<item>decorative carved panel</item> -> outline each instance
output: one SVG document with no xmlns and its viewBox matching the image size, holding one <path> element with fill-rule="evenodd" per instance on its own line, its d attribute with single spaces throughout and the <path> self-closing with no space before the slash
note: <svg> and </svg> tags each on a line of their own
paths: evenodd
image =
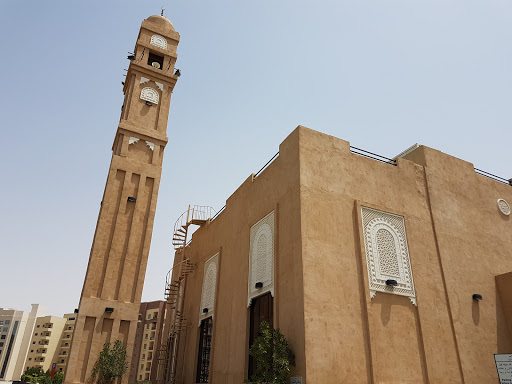
<svg viewBox="0 0 512 384">
<path fill-rule="evenodd" d="M 498 199 L 497 202 L 499 208 L 501 212 L 505 215 L 510 215 L 511 211 L 510 204 L 509 206 L 508 202 L 503 199 Z"/>
<path fill-rule="evenodd" d="M 252 299 L 265 293 L 270 292 L 274 297 L 274 213 L 273 211 L 251 227 L 250 238 L 249 270 L 248 289 L 248 306 L 250 306 Z M 256 283 L 262 284 L 262 288 L 256 288 Z"/>
<path fill-rule="evenodd" d="M 219 255 L 218 253 L 206 261 L 204 267 L 204 271 L 202 291 L 200 311 L 199 318 L 199 326 L 202 320 L 208 317 L 213 316 L 214 312 L 215 296 L 217 282 L 218 260 Z M 208 312 L 202 313 L 204 308 L 208 309 Z"/>
<path fill-rule="evenodd" d="M 148 101 L 154 104 L 158 104 L 159 100 L 159 96 L 158 92 L 154 89 L 152 88 L 146 87 L 142 89 L 140 97 L 143 100 Z"/>
<path fill-rule="evenodd" d="M 150 40 L 150 44 L 158 47 L 163 49 L 167 49 L 167 43 L 166 39 L 162 36 L 158 35 L 153 35 Z"/>
<path fill-rule="evenodd" d="M 416 306 L 416 299 L 409 253 L 406 235 L 404 217 L 365 207 L 362 207 L 361 210 L 365 250 L 367 265 L 370 293 L 372 299 L 377 291 L 400 295 L 409 297 L 412 303 Z M 397 284 L 396 286 L 386 284 L 386 280 L 396 280 Z"/>
</svg>

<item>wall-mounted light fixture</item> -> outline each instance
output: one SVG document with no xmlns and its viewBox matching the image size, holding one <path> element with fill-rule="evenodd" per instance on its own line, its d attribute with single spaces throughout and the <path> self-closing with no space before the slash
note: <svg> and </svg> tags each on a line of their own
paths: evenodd
<svg viewBox="0 0 512 384">
<path fill-rule="evenodd" d="M 131 196 L 127 198 L 128 202 L 136 202 L 136 198 L 135 197 L 131 197 Z"/>
<path fill-rule="evenodd" d="M 389 279 L 385 281 L 387 286 L 392 286 L 394 287 L 398 285 L 397 281 L 393 279 Z"/>
<path fill-rule="evenodd" d="M 478 294 L 473 294 L 472 296 L 473 300 L 477 300 L 478 301 L 483 299 L 482 295 Z"/>
<path fill-rule="evenodd" d="M 79 313 L 79 311 L 76 307 L 74 310 L 74 313 Z"/>
<path fill-rule="evenodd" d="M 106 313 L 112 313 L 114 312 L 114 308 L 110 307 L 106 307 L 105 310 Z"/>
<path fill-rule="evenodd" d="M 201 312 L 205 313 L 203 314 L 208 313 L 208 308 L 203 308 L 203 311 Z"/>
<path fill-rule="evenodd" d="M 259 289 L 263 288 L 263 284 L 262 282 L 258 282 L 255 284 L 255 288 L 258 289 Z"/>
<path fill-rule="evenodd" d="M 181 71 L 178 69 L 176 69 L 174 73 L 174 74 L 176 77 L 180 77 L 181 75 Z"/>
<path fill-rule="evenodd" d="M 150 101 L 146 101 L 146 105 L 151 106 L 154 104 Z"/>
</svg>

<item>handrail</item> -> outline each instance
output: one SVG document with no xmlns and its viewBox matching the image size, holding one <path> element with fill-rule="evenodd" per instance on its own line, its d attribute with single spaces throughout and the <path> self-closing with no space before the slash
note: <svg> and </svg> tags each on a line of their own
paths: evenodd
<svg viewBox="0 0 512 384">
<path fill-rule="evenodd" d="M 512 181 L 490 173 L 476 168 L 474 168 L 475 172 L 480 175 L 484 176 L 496 181 L 512 186 Z"/>
<path fill-rule="evenodd" d="M 255 178 L 270 164 L 279 154 L 279 152 L 277 152 L 261 169 L 254 175 L 254 179 Z"/>
<path fill-rule="evenodd" d="M 261 169 L 254 174 L 253 178 L 255 178 L 261 174 L 275 159 L 279 154 L 279 152 L 277 152 Z M 219 214 L 225 210 L 226 206 L 225 204 L 210 220 L 211 221 L 213 221 Z M 190 242 L 190 241 L 186 244 L 188 245 Z"/>
<path fill-rule="evenodd" d="M 215 215 L 215 217 L 214 215 L 211 219 L 212 222 L 226 207 L 226 205 L 222 207 Z"/>
<path fill-rule="evenodd" d="M 176 250 L 181 248 L 187 244 L 186 242 L 189 224 L 198 224 L 194 220 L 206 221 L 212 217 L 216 212 L 212 207 L 208 206 L 204 206 L 194 205 L 192 208 L 189 204 L 189 207 L 177 220 L 174 226 L 173 235 L 173 241 L 174 249 Z"/>
<path fill-rule="evenodd" d="M 391 159 L 384 156 L 373 153 L 356 147 L 350 146 L 350 150 L 352 153 L 360 155 L 366 157 L 388 164 L 395 166 L 397 165 L 397 163 L 396 159 Z"/>
</svg>

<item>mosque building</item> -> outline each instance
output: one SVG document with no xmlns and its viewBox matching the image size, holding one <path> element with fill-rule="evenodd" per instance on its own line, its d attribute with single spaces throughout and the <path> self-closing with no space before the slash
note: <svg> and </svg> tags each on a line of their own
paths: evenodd
<svg viewBox="0 0 512 384">
<path fill-rule="evenodd" d="M 250 378 L 255 368 L 248 352 L 264 320 L 282 331 L 296 355 L 296 365 L 291 369 L 291 384 L 362 383 L 496 383 L 495 354 L 512 353 L 512 232 L 510 210 L 512 191 L 510 182 L 475 169 L 472 164 L 426 146 L 415 145 L 390 160 L 351 146 L 349 142 L 299 126 L 279 145 L 279 152 L 262 171 L 252 175 L 227 199 L 225 208 L 216 214 L 210 207 L 190 206 L 174 227 L 175 259 L 166 283 L 166 316 L 159 350 L 151 353 L 159 357 L 156 384 L 240 384 Z M 165 16 L 152 16 L 143 21 L 123 89 L 125 97 L 79 307 L 65 381 L 69 384 L 85 383 L 104 343 L 120 339 L 132 357 L 161 172 L 171 94 L 180 74 L 175 68 L 179 35 Z M 188 239 L 192 226 L 200 227 Z M 129 384 L 127 373 L 120 384 Z"/>
</svg>

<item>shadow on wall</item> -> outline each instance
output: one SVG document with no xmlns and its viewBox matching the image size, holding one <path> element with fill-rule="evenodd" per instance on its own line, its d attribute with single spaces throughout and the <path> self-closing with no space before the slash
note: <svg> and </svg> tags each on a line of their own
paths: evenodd
<svg viewBox="0 0 512 384">
<path fill-rule="evenodd" d="M 473 322 L 475 326 L 478 326 L 480 322 L 480 305 L 478 300 L 473 300 L 472 305 L 472 314 Z"/>
<path fill-rule="evenodd" d="M 497 337 L 497 353 L 510 353 L 512 350 L 512 278 L 512 272 L 497 276 L 496 277 L 496 315 Z"/>
</svg>

